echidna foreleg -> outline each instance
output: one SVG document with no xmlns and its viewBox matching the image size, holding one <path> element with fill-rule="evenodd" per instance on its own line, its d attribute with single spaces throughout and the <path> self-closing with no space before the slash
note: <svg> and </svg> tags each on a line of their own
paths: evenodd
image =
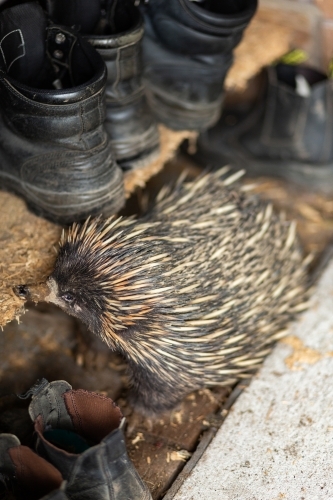
<svg viewBox="0 0 333 500">
<path fill-rule="evenodd" d="M 131 379 L 131 390 L 129 398 L 131 405 L 139 412 L 149 417 L 174 408 L 183 398 L 187 394 L 199 388 L 192 385 L 187 385 L 184 381 L 177 379 L 173 379 L 172 374 L 163 372 L 160 366 L 158 371 L 153 369 L 149 370 L 130 363 Z"/>
</svg>

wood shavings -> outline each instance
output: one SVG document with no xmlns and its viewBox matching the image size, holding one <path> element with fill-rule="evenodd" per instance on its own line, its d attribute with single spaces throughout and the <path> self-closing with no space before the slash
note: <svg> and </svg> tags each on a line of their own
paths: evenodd
<svg viewBox="0 0 333 500">
<path fill-rule="evenodd" d="M 262 67 L 269 64 L 289 51 L 291 36 L 290 30 L 286 26 L 280 25 L 272 18 L 268 18 L 268 22 L 262 22 L 263 13 L 260 8 L 257 13 L 246 30 L 242 41 L 239 46 L 235 48 L 235 61 L 226 78 L 225 84 L 227 90 L 244 90 L 249 79 L 259 72 Z M 263 50 L 263 39 L 265 45 Z"/>
<path fill-rule="evenodd" d="M 210 402 L 215 403 L 218 401 L 210 389 L 206 388 L 203 389 L 201 389 L 201 394 L 202 394 L 206 395 Z"/>
<path fill-rule="evenodd" d="M 144 433 L 138 432 L 134 439 L 131 441 L 132 445 L 134 445 L 141 441 L 144 441 L 145 440 L 143 434 Z"/>
<path fill-rule="evenodd" d="M 172 461 L 181 461 L 185 462 L 186 461 L 190 458 L 192 454 L 186 450 L 180 450 L 176 451 L 172 451 L 172 452 L 167 454 L 167 462 Z"/>
<path fill-rule="evenodd" d="M 1 264 L 0 271 L 0 327 L 15 318 L 18 319 L 24 312 L 24 304 L 14 293 L 12 287 L 18 284 L 36 283 L 44 280 L 52 270 L 56 254 L 52 246 L 57 244 L 60 234 L 60 227 L 32 214 L 26 207 L 25 203 L 17 197 L 6 192 L 0 192 L 0 208 L 2 216 L 0 222 L 0 260 Z"/>
<path fill-rule="evenodd" d="M 137 187 L 143 188 L 151 177 L 160 172 L 167 161 L 171 160 L 182 141 L 189 138 L 195 138 L 198 133 L 191 131 L 174 131 L 169 129 L 162 125 L 159 125 L 160 141 L 160 155 L 150 164 L 148 166 L 125 173 L 124 180 L 126 197 L 128 198 L 134 191 Z"/>
<path fill-rule="evenodd" d="M 171 417 L 171 425 L 181 425 L 182 423 L 182 411 L 180 410 L 178 411 L 173 411 Z"/>
<path fill-rule="evenodd" d="M 260 4 L 257 12 L 248 27 L 245 31 L 243 39 L 239 45 L 235 50 L 235 60 L 234 64 L 227 75 L 225 84 L 228 90 L 244 90 L 249 79 L 259 72 L 262 67 L 271 63 L 279 58 L 286 53 L 293 47 L 302 47 L 307 43 L 311 33 L 310 18 L 299 9 L 288 8 L 282 8 L 277 4 L 265 1 Z"/>
<path fill-rule="evenodd" d="M 312 222 L 319 223 L 319 224 L 323 223 L 323 218 L 318 210 L 313 207 L 310 206 L 303 203 L 299 203 L 298 205 L 298 209 L 299 213 L 307 219 Z"/>
<path fill-rule="evenodd" d="M 333 199 L 309 190 L 301 190 L 298 186 L 276 179 L 262 177 L 256 180 L 256 184 L 253 189 L 257 193 L 264 199 L 272 201 L 276 210 L 285 212 L 287 220 L 293 219 L 297 221 L 297 230 L 303 245 L 305 254 L 314 254 L 313 265 L 321 254 L 332 240 L 333 236 Z M 250 179 L 245 182 L 253 185 L 253 179 Z"/>
<path fill-rule="evenodd" d="M 325 357 L 333 357 L 333 352 L 326 353 L 322 353 L 316 350 L 306 346 L 303 343 L 298 337 L 294 336 L 290 336 L 280 341 L 293 348 L 293 352 L 285 359 L 285 363 L 288 368 L 293 371 L 297 371 L 302 370 L 302 364 L 315 364 L 321 359 Z"/>
</svg>

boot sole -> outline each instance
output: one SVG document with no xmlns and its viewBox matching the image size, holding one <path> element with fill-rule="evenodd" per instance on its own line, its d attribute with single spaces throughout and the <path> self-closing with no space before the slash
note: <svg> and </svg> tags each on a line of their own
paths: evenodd
<svg viewBox="0 0 333 500">
<path fill-rule="evenodd" d="M 220 118 L 223 96 L 212 103 L 192 103 L 180 100 L 160 89 L 154 87 L 146 80 L 147 98 L 150 106 L 157 120 L 173 130 L 188 130 L 203 131 L 213 126 Z"/>
<path fill-rule="evenodd" d="M 138 170 L 146 167 L 152 163 L 158 158 L 160 154 L 160 150 L 159 146 L 158 146 L 151 150 L 146 150 L 140 154 L 136 157 L 132 158 L 128 158 L 124 160 L 117 160 L 120 167 L 126 172 L 134 170 Z"/>
<path fill-rule="evenodd" d="M 91 190 L 84 193 L 55 192 L 47 189 L 39 189 L 29 183 L 21 181 L 7 173 L 0 171 L 0 186 L 8 191 L 15 193 L 22 197 L 26 202 L 28 206 L 36 215 L 41 216 L 55 223 L 63 225 L 71 224 L 76 221 L 80 221 L 90 216 L 95 216 L 101 214 L 106 217 L 115 213 L 124 205 L 125 200 L 122 173 L 119 168 L 115 168 L 113 180 L 101 189 Z M 69 194 L 72 202 L 68 203 Z"/>
<path fill-rule="evenodd" d="M 145 132 L 139 135 L 132 135 L 123 140 L 111 140 L 111 145 L 118 164 L 124 171 L 133 170 L 147 166 L 158 157 L 160 151 L 159 138 L 159 132 L 155 124 L 152 124 Z"/>
</svg>

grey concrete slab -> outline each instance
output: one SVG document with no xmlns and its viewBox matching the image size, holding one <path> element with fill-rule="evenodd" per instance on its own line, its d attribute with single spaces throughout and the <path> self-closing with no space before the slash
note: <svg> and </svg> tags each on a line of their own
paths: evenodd
<svg viewBox="0 0 333 500">
<path fill-rule="evenodd" d="M 238 399 L 215 437 L 176 494 L 174 500 L 333 500 L 333 261 L 325 271 L 310 301 L 310 307 L 289 329 L 287 337 L 278 344 L 250 385 Z"/>
</svg>

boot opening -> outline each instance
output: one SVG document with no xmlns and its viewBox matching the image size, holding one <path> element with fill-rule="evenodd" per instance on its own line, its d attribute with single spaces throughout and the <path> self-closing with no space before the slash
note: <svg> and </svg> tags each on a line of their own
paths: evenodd
<svg viewBox="0 0 333 500">
<path fill-rule="evenodd" d="M 106 36 L 122 33 L 133 29 L 138 23 L 140 19 L 140 13 L 131 0 L 77 0 L 69 2 L 65 2 L 62 0 L 46 0 L 46 8 L 53 22 L 68 26 L 72 26 L 83 35 Z"/>
<path fill-rule="evenodd" d="M 48 421 L 47 416 L 42 417 L 40 414 L 35 423 L 35 428 L 40 437 L 57 447 L 62 449 L 72 454 L 78 454 L 83 452 L 92 446 L 97 444 L 109 434 L 120 426 L 123 416 L 119 408 L 111 399 L 100 394 L 83 390 L 71 390 L 64 392 L 61 396 L 64 400 L 67 412 L 62 414 L 58 425 L 54 422 Z"/>
<path fill-rule="evenodd" d="M 106 74 L 105 67 L 103 61 L 93 48 L 74 31 L 69 28 L 53 25 L 48 26 L 44 11 L 39 4 L 30 2 L 17 5 L 0 11 L 0 67 L 14 86 L 27 97 L 42 102 L 64 104 L 74 102 L 102 88 Z M 66 93 L 66 99 L 61 97 Z"/>
<path fill-rule="evenodd" d="M 228 15 L 235 14 L 245 11 L 249 6 L 249 0 L 225 0 L 222 2 L 219 0 L 204 0 L 202 1 L 198 1 L 197 4 L 201 8 L 214 13 Z"/>
<path fill-rule="evenodd" d="M 285 64 L 278 64 L 276 67 L 276 73 L 278 81 L 282 82 L 295 89 L 297 88 L 297 78 L 299 75 L 302 76 L 310 87 L 328 79 L 326 75 L 306 66 L 291 65 Z"/>
</svg>

